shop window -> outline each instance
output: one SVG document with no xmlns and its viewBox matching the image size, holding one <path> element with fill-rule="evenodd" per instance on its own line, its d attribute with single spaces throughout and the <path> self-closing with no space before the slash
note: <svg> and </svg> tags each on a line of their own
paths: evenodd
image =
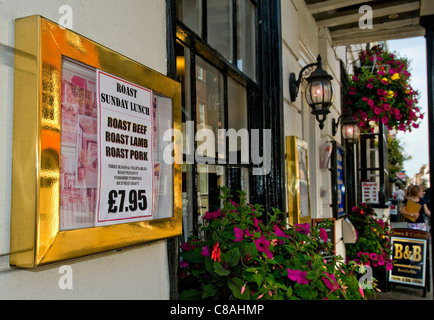
<svg viewBox="0 0 434 320">
<path fill-rule="evenodd" d="M 250 0 L 176 0 L 177 19 L 212 48 L 217 50 L 227 61 L 254 81 L 256 81 L 256 51 L 257 37 L 256 33 L 257 27 L 257 8 L 256 1 Z"/>
<path fill-rule="evenodd" d="M 176 0 L 177 30 L 176 54 L 177 68 L 177 80 L 182 83 L 183 129 L 184 143 L 183 188 L 183 216 L 185 237 L 195 230 L 198 223 L 202 223 L 202 218 L 207 211 L 212 212 L 220 208 L 220 187 L 226 186 L 234 190 L 243 190 L 249 199 L 251 185 L 250 181 L 252 165 L 250 161 L 250 120 L 252 105 L 260 90 L 256 82 L 256 33 L 257 23 L 255 2 L 248 0 Z M 229 131 L 232 136 L 228 139 Z"/>
</svg>

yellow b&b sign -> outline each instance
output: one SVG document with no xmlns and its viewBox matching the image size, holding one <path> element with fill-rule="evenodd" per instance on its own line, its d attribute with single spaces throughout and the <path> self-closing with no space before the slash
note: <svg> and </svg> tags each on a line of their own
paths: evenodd
<svg viewBox="0 0 434 320">
<path fill-rule="evenodd" d="M 426 252 L 427 240 L 423 239 L 407 238 L 391 236 L 393 252 L 392 256 L 394 261 L 392 271 L 390 272 L 389 279 L 390 282 L 402 283 L 407 284 L 424 287 L 425 286 L 426 264 Z"/>
</svg>

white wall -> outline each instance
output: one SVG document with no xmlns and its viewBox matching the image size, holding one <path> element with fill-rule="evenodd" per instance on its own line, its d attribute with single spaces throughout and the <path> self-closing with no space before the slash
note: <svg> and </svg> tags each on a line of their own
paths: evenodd
<svg viewBox="0 0 434 320">
<path fill-rule="evenodd" d="M 11 197 L 10 193 L 12 158 L 13 75 L 14 19 L 37 14 L 56 22 L 64 15 L 58 9 L 65 4 L 70 5 L 73 11 L 73 30 L 78 33 L 164 74 L 166 73 L 166 22 L 165 1 L 159 0 L 77 0 L 66 2 L 62 0 L 5 0 L 0 2 L 0 163 L 0 299 L 169 299 L 169 285 L 166 240 L 114 253 L 101 255 L 65 263 L 72 267 L 73 275 L 73 290 L 61 290 L 57 284 L 62 275 L 58 273 L 61 265 L 55 265 L 32 271 L 13 269 L 9 267 L 9 250 Z"/>
<path fill-rule="evenodd" d="M 332 47 L 330 32 L 326 29 L 319 29 L 315 21 L 310 13 L 304 0 L 281 0 L 282 22 L 282 50 L 283 68 L 285 135 L 290 136 L 295 135 L 309 143 L 309 158 L 311 194 L 311 214 L 313 218 L 328 218 L 333 216 L 330 206 L 332 202 L 331 193 L 331 176 L 329 170 L 319 168 L 319 148 L 324 142 L 334 140 L 340 143 L 340 133 L 333 137 L 332 132 L 332 118 L 338 119 L 341 110 L 340 91 L 340 59 L 346 61 L 347 55 L 345 47 L 336 48 Z M 325 128 L 321 131 L 315 117 L 310 114 L 310 108 L 304 100 L 304 84 L 301 85 L 298 97 L 295 102 L 291 102 L 289 92 L 289 76 L 292 71 L 297 75 L 303 66 L 315 62 L 319 53 L 322 57 L 323 67 L 334 78 L 333 83 L 335 90 L 335 101 L 325 123 Z M 339 254 L 345 256 L 345 248 L 343 242 L 339 241 L 341 237 L 341 223 L 337 221 L 338 237 L 337 249 Z"/>
</svg>

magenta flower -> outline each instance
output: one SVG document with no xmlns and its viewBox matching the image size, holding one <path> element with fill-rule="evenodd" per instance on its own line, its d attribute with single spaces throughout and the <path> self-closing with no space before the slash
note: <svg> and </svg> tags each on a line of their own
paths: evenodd
<svg viewBox="0 0 434 320">
<path fill-rule="evenodd" d="M 187 262 L 183 260 L 182 260 L 179 265 L 181 269 L 182 268 L 187 268 L 189 266 L 188 262 Z"/>
<path fill-rule="evenodd" d="M 381 121 L 382 121 L 383 124 L 387 124 L 389 120 L 389 118 L 387 117 L 383 117 Z"/>
<path fill-rule="evenodd" d="M 270 260 L 271 259 L 273 258 L 273 254 L 272 254 L 269 249 L 270 243 L 263 235 L 256 240 L 254 240 L 255 243 L 258 251 L 260 252 L 264 252 Z"/>
<path fill-rule="evenodd" d="M 245 231 L 244 230 L 246 236 L 248 237 L 252 237 L 253 236 L 250 232 L 248 228 L 246 228 Z"/>
<path fill-rule="evenodd" d="M 339 289 L 339 285 L 338 285 L 335 277 L 334 274 L 328 274 L 327 272 L 323 272 L 326 274 L 326 277 L 321 277 L 322 280 L 330 291 L 331 292 L 335 291 Z"/>
<path fill-rule="evenodd" d="M 288 239 L 289 239 L 289 236 L 284 233 L 279 227 L 277 224 L 275 225 L 274 226 L 274 231 L 276 236 L 279 237 L 284 237 Z"/>
<path fill-rule="evenodd" d="M 207 246 L 204 246 L 203 251 L 202 249 L 201 255 L 205 257 L 210 256 L 209 250 L 208 250 Z"/>
<path fill-rule="evenodd" d="M 297 233 L 298 232 L 306 235 L 310 233 L 310 225 L 307 223 L 303 224 L 297 224 L 295 225 Z"/>
<path fill-rule="evenodd" d="M 381 113 L 381 109 L 379 108 L 375 108 L 374 112 L 377 116 L 378 115 Z"/>
<path fill-rule="evenodd" d="M 391 271 L 393 268 L 393 264 L 389 262 L 387 262 L 386 265 L 386 269 L 387 271 Z"/>
<path fill-rule="evenodd" d="M 320 230 L 320 234 L 319 234 L 321 239 L 326 243 L 328 241 L 328 237 L 327 233 L 325 229 L 321 227 Z"/>
<path fill-rule="evenodd" d="M 371 260 L 377 260 L 378 259 L 378 255 L 375 253 L 370 253 L 369 256 Z"/>
<path fill-rule="evenodd" d="M 374 84 L 371 83 L 367 84 L 367 88 L 370 89 L 374 88 L 373 87 L 373 85 Z"/>
<path fill-rule="evenodd" d="M 374 101 L 372 99 L 368 99 L 368 102 L 369 106 L 374 106 Z"/>
<path fill-rule="evenodd" d="M 217 211 L 213 212 L 206 212 L 205 216 L 202 218 L 210 221 L 212 221 L 216 219 L 221 216 L 221 213 L 219 208 Z"/>
<path fill-rule="evenodd" d="M 309 279 L 306 278 L 307 274 L 307 272 L 306 271 L 296 270 L 292 270 L 288 268 L 287 270 L 289 279 L 296 282 L 300 284 L 305 284 L 305 285 L 309 283 Z"/>
<path fill-rule="evenodd" d="M 235 225 L 234 231 L 235 235 L 235 239 L 234 242 L 241 242 L 244 238 L 244 234 L 243 230 L 242 230 L 236 226 Z"/>
</svg>

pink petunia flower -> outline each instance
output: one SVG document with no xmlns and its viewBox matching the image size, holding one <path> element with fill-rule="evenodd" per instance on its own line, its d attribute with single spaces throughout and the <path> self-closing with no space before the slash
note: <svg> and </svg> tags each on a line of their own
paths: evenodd
<svg viewBox="0 0 434 320">
<path fill-rule="evenodd" d="M 217 211 L 213 212 L 206 212 L 205 216 L 202 218 L 210 221 L 212 221 L 216 219 L 221 216 L 221 213 L 219 208 Z"/>
<path fill-rule="evenodd" d="M 269 259 L 273 259 L 273 255 L 269 249 L 270 243 L 263 235 L 262 236 L 255 240 L 254 241 L 256 245 L 257 250 L 260 252 L 264 252 Z"/>
<path fill-rule="evenodd" d="M 284 233 L 277 224 L 275 225 L 274 226 L 274 232 L 277 237 L 283 237 L 289 239 L 289 236 Z"/>
<path fill-rule="evenodd" d="M 235 235 L 235 239 L 234 242 L 241 242 L 244 238 L 244 234 L 243 230 L 242 230 L 236 226 L 235 225 L 234 231 Z"/>
<path fill-rule="evenodd" d="M 209 250 L 208 249 L 206 245 L 205 245 L 201 253 L 201 255 L 205 257 L 210 256 Z"/>
<path fill-rule="evenodd" d="M 319 234 L 321 239 L 326 243 L 328 241 L 328 237 L 327 233 L 325 229 L 321 227 L 320 230 L 320 234 Z"/>
<path fill-rule="evenodd" d="M 334 275 L 335 274 L 328 274 L 327 272 L 323 272 L 326 274 L 326 277 L 321 277 L 322 280 L 330 291 L 331 292 L 335 291 L 339 289 L 339 286 Z"/>
<path fill-rule="evenodd" d="M 295 225 L 297 233 L 298 232 L 306 235 L 310 233 L 310 225 L 307 223 L 303 224 L 297 224 Z"/>
<path fill-rule="evenodd" d="M 300 284 L 305 284 L 305 285 L 309 283 L 309 279 L 306 278 L 307 274 L 307 272 L 306 271 L 296 270 L 292 270 L 288 268 L 287 270 L 289 279 L 296 282 Z"/>
</svg>

